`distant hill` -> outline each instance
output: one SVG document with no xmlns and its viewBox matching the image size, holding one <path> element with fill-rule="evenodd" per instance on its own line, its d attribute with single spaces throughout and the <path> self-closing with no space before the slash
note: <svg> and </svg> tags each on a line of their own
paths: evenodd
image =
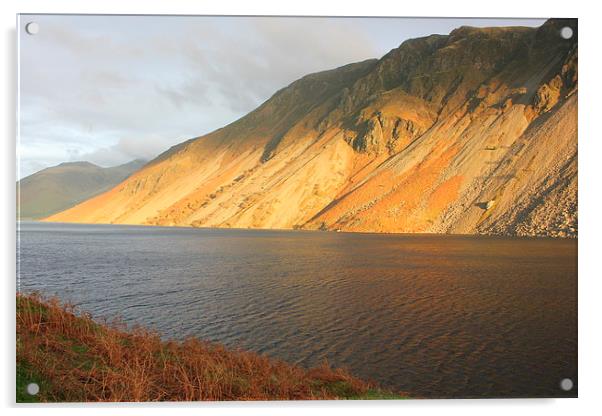
<svg viewBox="0 0 602 416">
<path fill-rule="evenodd" d="M 87 199 L 103 192 L 118 184 L 144 165 L 147 161 L 135 160 L 128 163 L 114 167 L 104 168 L 88 162 L 69 162 L 45 169 L 24 178 L 17 183 L 17 215 L 22 219 L 40 219 L 69 208 Z"/>
<path fill-rule="evenodd" d="M 463 26 L 447 34 L 408 40 L 382 57 L 306 76 L 275 93 L 267 102 L 237 121 L 204 136 L 174 146 L 112 189 L 46 220 L 66 222 L 140 224 L 236 228 L 291 228 L 371 232 L 490 234 L 577 237 L 577 20 L 553 18 L 538 28 L 512 27 L 478 28 Z M 559 33 L 563 26 L 572 26 L 575 36 L 564 40 Z"/>
</svg>

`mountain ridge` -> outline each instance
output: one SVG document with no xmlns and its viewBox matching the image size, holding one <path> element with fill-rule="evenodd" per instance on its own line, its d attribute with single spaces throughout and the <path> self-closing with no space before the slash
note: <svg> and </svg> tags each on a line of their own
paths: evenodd
<svg viewBox="0 0 602 416">
<path fill-rule="evenodd" d="M 132 173 L 143 166 L 146 162 L 141 159 L 137 159 L 117 166 L 104 168 L 87 161 L 65 162 L 41 170 L 21 179 L 17 184 L 17 212 L 20 219 L 37 219 L 45 217 L 69 208 L 81 202 L 110 188 L 125 179 Z"/>
<path fill-rule="evenodd" d="M 551 19 L 539 28 L 474 28 L 463 26 L 446 35 L 434 35 L 406 41 L 377 60 L 368 60 L 303 77 L 278 91 L 256 109 L 223 128 L 172 147 L 115 188 L 46 220 L 59 221 L 256 228 L 291 228 L 386 232 L 442 232 L 523 235 L 576 236 L 577 222 L 576 198 L 577 22 L 573 19 Z M 560 27 L 571 26 L 575 35 L 570 41 L 560 38 Z"/>
</svg>

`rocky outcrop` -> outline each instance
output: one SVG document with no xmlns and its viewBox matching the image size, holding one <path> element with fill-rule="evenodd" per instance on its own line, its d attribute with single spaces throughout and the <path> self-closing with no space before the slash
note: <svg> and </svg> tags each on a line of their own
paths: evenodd
<svg viewBox="0 0 602 416">
<path fill-rule="evenodd" d="M 577 33 L 576 20 L 548 20 L 541 28 L 483 28 L 460 27 L 447 36 L 437 35 L 407 41 L 378 60 L 370 60 L 307 76 L 284 88 L 247 116 L 217 131 L 173 147 L 113 190 L 48 219 L 52 221 L 70 221 L 202 226 L 209 227 L 294 228 L 386 232 L 436 232 L 563 236 L 577 236 L 577 36 L 567 41 L 559 36 L 560 27 L 568 25 Z"/>
</svg>

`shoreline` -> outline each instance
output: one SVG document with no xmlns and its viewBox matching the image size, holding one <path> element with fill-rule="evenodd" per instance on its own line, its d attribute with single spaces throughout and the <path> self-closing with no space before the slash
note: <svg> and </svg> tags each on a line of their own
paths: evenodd
<svg viewBox="0 0 602 416">
<path fill-rule="evenodd" d="M 296 232 L 326 234 L 370 235 L 397 236 L 425 236 L 458 237 L 510 238 L 525 239 L 540 239 L 565 240 L 578 240 L 578 235 L 557 236 L 545 235 L 527 235 L 505 234 L 467 233 L 446 233 L 412 232 L 389 232 L 367 231 L 327 230 L 314 229 L 292 228 L 250 228 L 228 227 L 197 227 L 190 225 L 158 225 L 154 224 L 98 223 L 70 222 L 47 221 L 43 219 L 39 220 L 21 220 L 17 219 L 15 223 L 19 226 L 24 223 L 63 225 L 100 226 L 115 226 L 166 229 L 211 230 L 253 231 L 264 232 Z"/>
</svg>

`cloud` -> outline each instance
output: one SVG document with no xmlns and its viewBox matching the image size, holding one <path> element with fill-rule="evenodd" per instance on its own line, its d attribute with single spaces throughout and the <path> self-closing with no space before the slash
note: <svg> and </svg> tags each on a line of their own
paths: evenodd
<svg viewBox="0 0 602 416">
<path fill-rule="evenodd" d="M 181 109 L 188 105 L 198 105 L 202 106 L 206 105 L 208 106 L 212 103 L 208 95 L 209 87 L 204 79 L 190 79 L 188 80 L 184 80 L 176 86 L 168 86 L 156 85 L 155 87 L 158 94 L 168 99 L 177 109 Z"/>
<path fill-rule="evenodd" d="M 279 89 L 307 73 L 328 69 L 373 55 L 377 52 L 368 39 L 345 20 L 196 17 L 190 18 L 79 16 L 35 16 L 42 29 L 37 36 L 21 36 L 21 153 L 24 159 L 22 175 L 38 167 L 83 158 L 104 165 L 113 165 L 125 162 L 127 158 L 150 158 L 178 142 L 207 133 L 236 119 L 253 109 Z M 39 150 L 49 146 L 53 149 L 45 154 Z"/>
<path fill-rule="evenodd" d="M 87 153 L 80 153 L 73 155 L 73 159 L 90 161 L 101 166 L 113 166 L 125 163 L 135 159 L 139 159 L 150 160 L 157 156 L 168 148 L 172 144 L 170 140 L 159 137 L 149 137 L 144 139 L 130 138 L 122 138 L 116 143 L 110 146 L 97 149 Z"/>
<path fill-rule="evenodd" d="M 375 56 L 378 52 L 369 40 L 344 20 L 306 19 L 233 18 L 225 20 L 234 23 L 224 26 L 223 19 L 202 20 L 201 24 L 193 24 L 180 28 L 181 32 L 176 41 L 172 38 L 154 43 L 155 52 L 178 64 L 176 71 L 179 75 L 177 83 L 170 77 L 159 81 L 155 90 L 179 109 L 186 103 L 190 103 L 225 109 L 239 116 L 251 110 L 271 96 L 276 91 L 308 73 L 329 69 Z"/>
</svg>

